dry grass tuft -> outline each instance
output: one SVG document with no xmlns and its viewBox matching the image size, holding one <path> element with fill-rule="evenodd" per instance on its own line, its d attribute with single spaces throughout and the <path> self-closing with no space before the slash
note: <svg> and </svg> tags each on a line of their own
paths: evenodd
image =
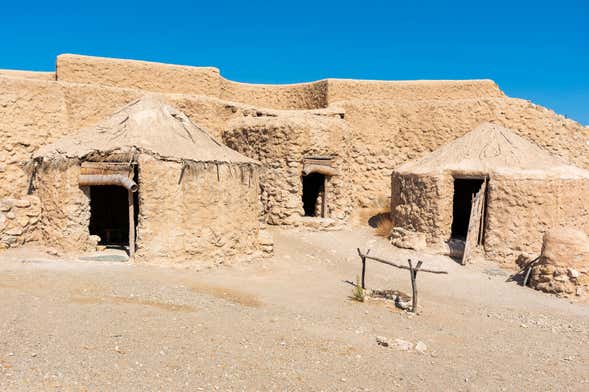
<svg viewBox="0 0 589 392">
<path fill-rule="evenodd" d="M 385 212 L 387 213 L 382 213 L 376 216 L 375 217 L 375 234 L 378 236 L 385 237 L 385 238 L 389 236 L 392 228 L 393 224 L 390 214 L 390 212 Z"/>
</svg>

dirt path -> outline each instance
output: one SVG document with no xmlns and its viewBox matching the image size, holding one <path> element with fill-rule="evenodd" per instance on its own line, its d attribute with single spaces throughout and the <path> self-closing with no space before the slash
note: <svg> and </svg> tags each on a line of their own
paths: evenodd
<svg viewBox="0 0 589 392">
<path fill-rule="evenodd" d="M 491 263 L 461 267 L 445 257 L 422 256 L 427 266 L 449 270 L 449 276 L 419 275 L 421 314 L 414 317 L 381 302 L 359 303 L 348 299 L 352 287 L 344 281 L 355 279 L 360 270 L 356 247 L 371 248 L 373 254 L 406 263 L 406 257 L 419 258 L 415 253 L 395 249 L 365 230 L 329 233 L 275 232 L 276 254 L 272 259 L 202 271 L 138 266 L 123 263 L 40 261 L 47 257 L 33 253 L 4 254 L 0 260 L 0 390 L 228 390 L 323 391 L 440 390 L 589 390 L 589 305 L 575 304 L 506 282 L 507 273 Z M 369 264 L 367 284 L 374 288 L 392 288 L 410 293 L 409 273 L 376 264 Z M 395 346 L 394 339 L 426 343 L 426 352 L 402 351 Z M 376 336 L 388 338 L 391 347 L 378 346 Z"/>
</svg>

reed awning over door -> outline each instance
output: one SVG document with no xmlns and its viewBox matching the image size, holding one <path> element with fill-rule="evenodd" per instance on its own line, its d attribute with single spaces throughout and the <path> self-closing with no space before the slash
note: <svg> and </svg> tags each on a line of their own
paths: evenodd
<svg viewBox="0 0 589 392">
<path fill-rule="evenodd" d="M 303 159 L 303 174 L 308 175 L 312 173 L 317 173 L 322 174 L 328 176 L 335 176 L 339 175 L 339 171 L 333 167 L 333 159 L 329 157 L 310 157 Z"/>
<path fill-rule="evenodd" d="M 81 166 L 79 181 L 79 186 L 107 186 L 105 185 L 121 186 L 132 192 L 136 192 L 138 188 L 137 184 L 133 180 L 134 171 L 132 164 L 103 162 L 84 162 Z"/>
</svg>

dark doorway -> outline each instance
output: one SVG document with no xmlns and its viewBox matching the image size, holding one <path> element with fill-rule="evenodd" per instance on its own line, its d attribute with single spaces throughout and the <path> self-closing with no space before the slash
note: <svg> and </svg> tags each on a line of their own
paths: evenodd
<svg viewBox="0 0 589 392">
<path fill-rule="evenodd" d="M 90 186 L 90 210 L 91 214 L 90 218 L 89 231 L 91 235 L 97 235 L 101 238 L 100 245 L 129 246 L 129 213 L 128 190 L 120 186 Z M 135 213 L 137 213 L 137 198 L 135 193 L 134 197 Z M 136 218 L 134 223 L 136 224 Z"/>
<path fill-rule="evenodd" d="M 318 206 L 318 200 L 320 195 L 324 198 L 325 177 L 323 174 L 317 173 L 311 173 L 302 177 L 303 189 L 302 199 L 305 216 L 315 217 L 323 215 L 323 209 L 321 205 Z M 323 202 L 322 198 L 321 202 Z"/>
<path fill-rule="evenodd" d="M 454 185 L 453 208 L 453 219 L 451 229 L 451 237 L 455 239 L 465 240 L 467 235 L 472 205 L 472 201 L 477 192 L 481 189 L 484 179 L 468 179 L 454 178 Z"/>
</svg>

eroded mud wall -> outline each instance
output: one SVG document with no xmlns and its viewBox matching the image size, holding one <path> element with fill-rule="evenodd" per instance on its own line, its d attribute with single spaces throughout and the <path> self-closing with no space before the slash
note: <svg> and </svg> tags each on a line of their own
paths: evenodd
<svg viewBox="0 0 589 392">
<path fill-rule="evenodd" d="M 589 232 L 589 180 L 569 179 L 525 179 L 498 177 L 492 177 L 489 183 L 487 224 L 485 239 L 485 252 L 492 259 L 505 262 L 514 262 L 519 254 L 523 253 L 537 256 L 541 253 L 543 235 L 550 229 L 563 228 L 567 227 Z"/>
<path fill-rule="evenodd" d="M 59 81 L 124 88 L 138 89 L 152 92 L 197 95 L 203 95 L 265 108 L 282 109 L 311 109 L 324 108 L 333 103 L 344 100 L 407 100 L 458 99 L 492 97 L 504 97 L 503 93 L 493 81 L 487 80 L 452 81 L 367 81 L 336 79 L 326 79 L 312 82 L 280 85 L 239 83 L 221 77 L 218 69 L 213 67 L 204 67 L 184 66 L 141 61 L 104 58 L 66 54 L 57 57 L 56 77 Z"/>
<path fill-rule="evenodd" d="M 152 92 L 188 94 L 218 96 L 220 89 L 220 77 L 218 69 L 211 67 L 192 67 L 141 61 L 104 58 L 65 54 L 57 57 L 56 68 L 57 81 L 108 86 L 143 90 Z"/>
<path fill-rule="evenodd" d="M 251 171 L 245 166 L 242 171 L 239 166 L 223 164 L 196 165 L 185 170 L 181 178 L 182 166 L 177 163 L 158 161 L 144 155 L 139 162 L 139 223 L 137 231 L 138 256 L 137 261 L 176 263 L 195 261 L 204 265 L 215 263 L 228 262 L 233 256 L 250 254 L 256 250 L 259 227 L 259 179 L 257 169 Z"/>
<path fill-rule="evenodd" d="M 386 100 L 403 101 L 444 100 L 489 98 L 500 98 L 505 96 L 494 81 L 488 80 L 422 81 L 381 81 L 334 79 L 327 79 L 328 85 L 328 92 L 327 103 L 333 104 L 339 101 L 353 101 L 357 100 L 372 101 Z"/>
</svg>

